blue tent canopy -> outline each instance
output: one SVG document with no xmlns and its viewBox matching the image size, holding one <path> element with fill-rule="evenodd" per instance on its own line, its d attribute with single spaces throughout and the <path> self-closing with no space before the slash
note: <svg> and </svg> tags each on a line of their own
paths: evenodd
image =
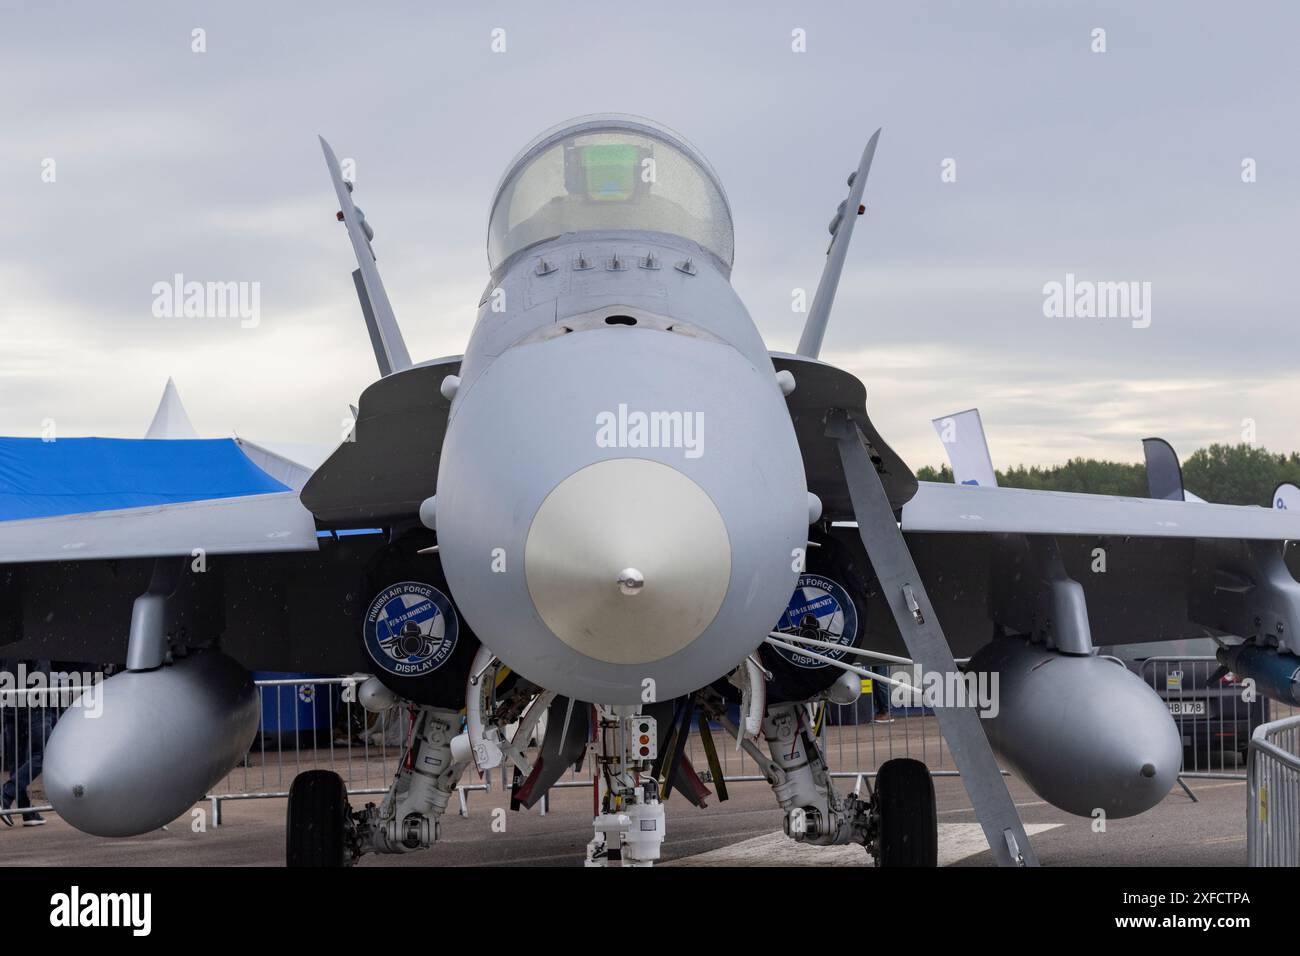
<svg viewBox="0 0 1300 956">
<path fill-rule="evenodd" d="M 74 514 L 287 491 L 288 487 L 257 468 L 231 439 L 187 440 L 68 438 L 49 442 L 36 438 L 0 438 L 0 521 Z"/>
</svg>

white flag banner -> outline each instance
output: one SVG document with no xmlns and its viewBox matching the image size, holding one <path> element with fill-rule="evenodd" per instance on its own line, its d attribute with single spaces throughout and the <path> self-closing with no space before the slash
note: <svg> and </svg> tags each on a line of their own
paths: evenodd
<svg viewBox="0 0 1300 956">
<path fill-rule="evenodd" d="M 945 449 L 954 474 L 955 482 L 959 484 L 992 487 L 997 485 L 995 474 L 978 409 L 968 410 L 934 419 L 932 423 Z"/>
<path fill-rule="evenodd" d="M 1300 488 L 1291 483 L 1282 483 L 1275 490 L 1272 497 L 1272 508 L 1280 510 L 1290 510 L 1300 512 Z"/>
</svg>

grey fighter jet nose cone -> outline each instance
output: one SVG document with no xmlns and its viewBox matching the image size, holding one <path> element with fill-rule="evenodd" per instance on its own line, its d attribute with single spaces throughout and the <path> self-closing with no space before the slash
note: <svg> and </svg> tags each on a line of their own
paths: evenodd
<svg viewBox="0 0 1300 956">
<path fill-rule="evenodd" d="M 591 464 L 565 479 L 545 498 L 532 523 L 525 546 L 525 575 L 534 606 L 551 632 L 568 646 L 590 658 L 616 664 L 639 664 L 662 660 L 692 643 L 715 618 L 728 590 L 732 565 L 731 546 L 723 519 L 709 496 L 693 480 L 669 465 L 645 459 L 619 458 Z M 623 566 L 618 557 L 630 555 L 636 562 L 618 573 L 617 588 L 610 587 L 609 568 Z M 644 589 L 647 577 L 655 581 L 654 588 Z M 637 601 L 625 601 L 625 595 L 638 595 Z"/>
<path fill-rule="evenodd" d="M 754 650 L 785 609 L 798 577 L 797 558 L 808 541 L 808 487 L 791 415 L 766 360 L 759 364 L 726 343 L 675 332 L 605 324 L 605 313 L 626 314 L 612 307 L 599 315 L 599 326 L 505 348 L 480 375 L 469 362 L 442 448 L 436 488 L 439 556 L 457 611 L 507 665 L 541 686 L 580 701 L 635 704 L 681 696 L 729 673 Z M 689 391 L 678 385 L 690 373 Z"/>
</svg>

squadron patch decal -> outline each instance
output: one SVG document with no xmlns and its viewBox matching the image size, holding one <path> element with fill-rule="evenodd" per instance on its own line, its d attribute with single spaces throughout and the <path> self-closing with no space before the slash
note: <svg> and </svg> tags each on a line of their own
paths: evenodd
<svg viewBox="0 0 1300 956">
<path fill-rule="evenodd" d="M 451 656 L 457 646 L 459 627 L 457 614 L 449 598 L 437 589 L 425 583 L 408 581 L 393 584 L 383 590 L 374 598 L 366 612 L 363 626 L 364 644 L 371 659 L 385 672 L 401 677 L 420 677 L 438 670 Z"/>
<path fill-rule="evenodd" d="M 858 619 L 856 607 L 847 592 L 838 582 L 819 574 L 805 573 L 800 575 L 797 586 L 777 626 L 777 631 L 848 647 L 852 646 L 858 634 Z M 774 646 L 774 651 L 796 666 L 807 669 L 819 669 L 830 665 L 823 661 Z M 817 647 L 809 649 L 820 655 L 839 661 L 846 656 L 844 652 Z"/>
</svg>

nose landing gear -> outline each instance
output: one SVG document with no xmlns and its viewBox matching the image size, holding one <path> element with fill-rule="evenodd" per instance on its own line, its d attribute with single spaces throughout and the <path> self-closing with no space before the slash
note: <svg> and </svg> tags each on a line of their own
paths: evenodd
<svg viewBox="0 0 1300 956">
<path fill-rule="evenodd" d="M 665 816 L 657 779 L 651 771 L 657 756 L 658 728 L 654 718 L 638 713 L 630 706 L 598 707 L 598 730 L 594 760 L 596 805 L 599 811 L 593 822 L 595 836 L 588 845 L 585 867 L 605 867 L 616 861 L 620 866 L 649 867 L 658 859 L 665 836 Z"/>
</svg>

